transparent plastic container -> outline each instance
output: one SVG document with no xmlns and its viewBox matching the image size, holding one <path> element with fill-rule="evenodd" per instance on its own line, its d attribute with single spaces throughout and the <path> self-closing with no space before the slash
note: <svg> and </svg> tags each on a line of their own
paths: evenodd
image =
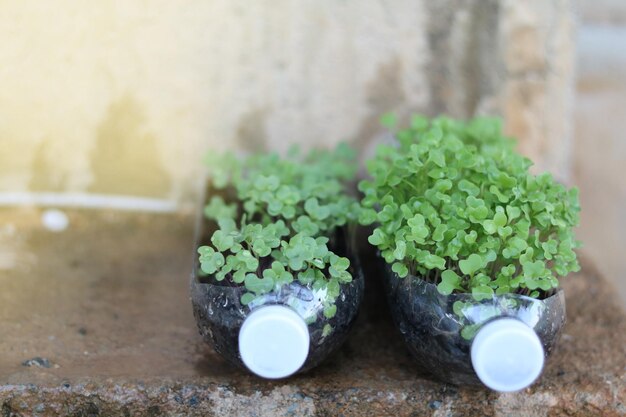
<svg viewBox="0 0 626 417">
<path fill-rule="evenodd" d="M 256 298 L 248 306 L 241 303 L 240 298 L 247 290 L 242 285 L 229 285 L 226 281 L 218 282 L 211 276 L 202 276 L 196 249 L 209 241 L 211 227 L 200 215 L 197 227 L 197 236 L 194 248 L 194 265 L 191 280 L 191 299 L 195 318 L 201 335 L 216 351 L 233 364 L 264 378 L 273 379 L 283 378 L 299 372 L 304 372 L 318 365 L 342 344 L 355 320 L 363 297 L 364 281 L 362 270 L 350 239 L 354 235 L 341 228 L 333 240 L 335 246 L 328 246 L 339 255 L 349 258 L 353 280 L 349 283 L 340 285 L 340 294 L 335 301 L 336 313 L 330 320 L 324 316 L 324 301 L 326 297 L 326 289 L 315 290 L 311 285 L 304 285 L 297 281 Z"/>
<path fill-rule="evenodd" d="M 408 348 L 421 370 L 433 378 L 448 383 L 461 386 L 476 386 L 485 385 L 491 389 L 502 392 L 518 391 L 532 384 L 541 374 L 545 360 L 556 344 L 565 321 L 565 298 L 562 290 L 555 291 L 553 295 L 542 300 L 515 294 L 506 294 L 477 302 L 470 294 L 452 294 L 447 296 L 439 293 L 435 285 L 415 276 L 400 278 L 386 266 L 384 281 L 389 304 L 394 322 L 402 334 Z"/>
</svg>

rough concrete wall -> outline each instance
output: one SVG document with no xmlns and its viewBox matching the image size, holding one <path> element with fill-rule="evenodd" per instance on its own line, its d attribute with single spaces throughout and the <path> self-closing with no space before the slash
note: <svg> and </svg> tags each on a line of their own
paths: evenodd
<svg viewBox="0 0 626 417">
<path fill-rule="evenodd" d="M 347 138 L 366 152 L 379 133 L 378 114 L 392 109 L 405 116 L 413 112 L 467 117 L 477 113 L 504 114 L 509 132 L 521 137 L 521 149 L 537 160 L 539 166 L 563 176 L 567 173 L 569 134 L 569 99 L 571 91 L 571 13 L 569 0 L 498 1 L 494 0 L 449 0 L 433 2 L 422 0 L 374 1 L 224 0 L 176 2 L 139 0 L 120 2 L 109 0 L 97 2 L 27 0 L 0 3 L 0 173 L 0 191 L 67 191 L 148 196 L 182 200 L 194 195 L 202 155 L 207 149 L 283 150 L 295 141 L 307 146 L 326 146 Z"/>
<path fill-rule="evenodd" d="M 539 172 L 550 171 L 562 180 L 568 180 L 571 166 L 572 116 L 574 101 L 574 64 L 575 47 L 574 24 L 571 0 L 544 1 L 540 0 L 527 1 L 507 0 L 502 2 L 502 28 L 500 32 L 503 49 L 502 56 L 505 63 L 505 77 L 501 92 L 502 111 L 506 119 L 509 133 L 520 138 L 520 150 L 536 162 L 535 170 Z"/>
</svg>

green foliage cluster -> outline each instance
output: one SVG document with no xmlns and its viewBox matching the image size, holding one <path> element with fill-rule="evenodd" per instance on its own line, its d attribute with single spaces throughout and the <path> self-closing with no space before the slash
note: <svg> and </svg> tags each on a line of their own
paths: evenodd
<svg viewBox="0 0 626 417">
<path fill-rule="evenodd" d="M 213 276 L 218 281 L 228 280 L 247 289 L 241 300 L 243 304 L 248 304 L 258 297 L 289 284 L 295 280 L 316 290 L 325 288 L 324 315 L 331 319 L 336 313 L 335 301 L 340 292 L 340 285 L 351 282 L 350 259 L 336 255 L 329 247 L 329 240 L 335 236 L 337 228 L 357 220 L 360 205 L 357 200 L 346 193 L 347 183 L 353 179 L 356 171 L 354 152 L 346 145 L 341 145 L 332 151 L 316 150 L 301 158 L 296 151 L 290 151 L 290 158 L 281 158 L 275 154 L 261 154 L 242 159 L 229 155 L 220 155 L 209 160 L 214 188 L 230 190 L 234 195 L 234 201 L 228 202 L 218 195 L 212 196 L 204 211 L 206 217 L 216 222 L 218 227 L 211 237 L 211 245 L 198 248 L 202 272 Z"/>
<path fill-rule="evenodd" d="M 577 189 L 567 189 L 547 174 L 535 176 L 528 172 L 532 162 L 513 151 L 514 142 L 502 134 L 498 119 L 480 118 L 465 122 L 442 117 L 431 120 L 415 115 L 409 128 L 396 130 L 397 146 L 380 146 L 375 157 L 367 166 L 371 179 L 360 182 L 359 188 L 364 195 L 359 221 L 366 225 L 373 224 L 377 226 L 369 238 L 370 243 L 377 246 L 385 260 L 401 278 L 413 273 L 437 284 L 440 294 L 471 293 L 478 300 L 490 298 L 494 295 L 515 292 L 536 297 L 558 286 L 558 277 L 579 269 L 574 249 L 578 246 L 571 229 L 578 224 L 579 203 Z M 382 122 L 394 129 L 395 119 L 386 115 Z"/>
</svg>

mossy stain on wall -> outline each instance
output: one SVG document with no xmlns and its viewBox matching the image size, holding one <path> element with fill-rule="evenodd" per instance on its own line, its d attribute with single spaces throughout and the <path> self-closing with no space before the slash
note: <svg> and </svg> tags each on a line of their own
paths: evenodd
<svg viewBox="0 0 626 417">
<path fill-rule="evenodd" d="M 63 191 L 65 184 L 65 178 L 56 162 L 49 152 L 50 145 L 50 141 L 45 140 L 37 146 L 32 163 L 32 176 L 29 182 L 28 188 L 32 191 L 52 192 L 57 191 Z"/>
<path fill-rule="evenodd" d="M 386 112 L 397 111 L 401 108 L 406 99 L 402 86 L 401 79 L 402 63 L 398 57 L 392 57 L 390 61 L 380 64 L 374 76 L 366 85 L 368 113 L 362 120 L 355 134 L 351 139 L 351 143 L 362 152 L 377 138 L 381 131 L 385 130 L 380 123 L 380 116 Z"/>
<path fill-rule="evenodd" d="M 155 135 L 146 128 L 144 113 L 139 103 L 130 95 L 126 95 L 119 100 L 111 104 L 102 122 L 97 130 L 97 136 L 96 145 L 91 153 L 91 166 L 94 179 L 88 190 L 95 193 L 130 195 L 150 197 L 164 197 L 170 191 L 171 179 L 163 167 L 158 151 L 158 146 Z"/>
<path fill-rule="evenodd" d="M 251 152 L 262 152 L 267 151 L 268 145 L 268 140 L 266 130 L 266 121 L 269 111 L 268 109 L 261 108 L 257 108 L 243 115 L 237 126 L 236 135 L 236 142 L 239 148 Z"/>
</svg>

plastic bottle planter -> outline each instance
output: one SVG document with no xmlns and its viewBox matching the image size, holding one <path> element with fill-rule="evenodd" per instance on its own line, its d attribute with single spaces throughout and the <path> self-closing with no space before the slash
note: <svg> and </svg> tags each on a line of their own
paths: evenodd
<svg viewBox="0 0 626 417">
<path fill-rule="evenodd" d="M 206 341 L 214 346 L 215 350 L 230 362 L 244 368 L 263 378 L 274 379 L 287 377 L 297 372 L 303 372 L 316 366 L 332 352 L 338 348 L 346 337 L 355 319 L 362 299 L 364 283 L 362 271 L 345 232 L 337 233 L 343 250 L 337 252 L 350 259 L 353 281 L 340 285 L 340 294 L 335 301 L 336 313 L 330 320 L 324 316 L 324 303 L 326 299 L 326 289 L 314 289 L 312 285 L 304 285 L 296 281 L 259 297 L 247 305 L 243 305 L 240 300 L 246 289 L 241 286 L 230 286 L 223 281 L 218 282 L 210 276 L 203 277 L 198 274 L 199 264 L 196 258 L 191 284 L 191 292 L 194 315 L 201 334 Z"/>
<path fill-rule="evenodd" d="M 542 300 L 514 294 L 499 295 L 487 300 L 477 301 L 469 294 L 453 294 L 446 296 L 439 293 L 435 285 L 412 275 L 401 279 L 386 266 L 385 284 L 392 316 L 396 325 L 400 330 L 410 351 L 421 368 L 436 379 L 456 385 L 476 385 L 481 383 L 494 390 L 503 392 L 516 391 L 531 385 L 541 373 L 545 358 L 549 355 L 558 339 L 565 320 L 565 303 L 563 291 L 559 289 L 554 295 Z"/>
</svg>

